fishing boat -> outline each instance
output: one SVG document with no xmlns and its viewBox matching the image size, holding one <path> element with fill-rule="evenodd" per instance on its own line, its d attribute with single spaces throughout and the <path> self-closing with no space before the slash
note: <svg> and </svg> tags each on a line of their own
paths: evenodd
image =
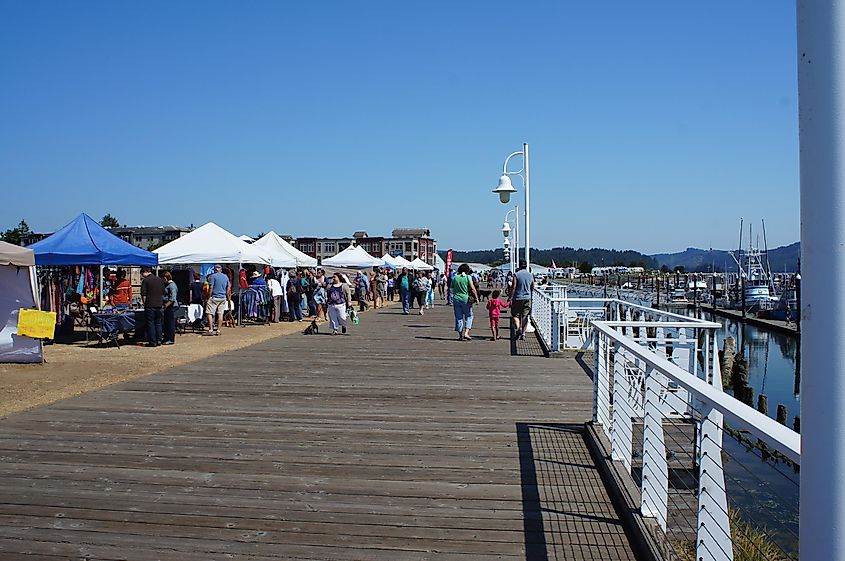
<svg viewBox="0 0 845 561">
<path fill-rule="evenodd" d="M 749 245 L 747 250 L 738 249 L 736 253 L 730 252 L 739 269 L 739 274 L 743 281 L 744 291 L 744 298 L 735 303 L 740 307 L 744 301 L 746 311 L 769 311 L 775 308 L 780 298 L 776 291 L 768 263 L 768 253 L 765 240 L 765 225 L 763 221 L 764 250 L 754 247 L 751 242 L 752 234 L 751 226 L 749 224 Z M 742 244 L 742 222 L 741 220 L 740 235 L 740 249 Z"/>
</svg>

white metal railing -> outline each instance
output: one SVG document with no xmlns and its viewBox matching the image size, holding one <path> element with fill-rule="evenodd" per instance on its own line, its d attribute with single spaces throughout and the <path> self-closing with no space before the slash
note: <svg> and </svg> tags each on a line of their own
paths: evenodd
<svg viewBox="0 0 845 561">
<path fill-rule="evenodd" d="M 597 320 L 652 321 L 669 321 L 692 325 L 701 325 L 707 322 L 681 315 L 655 309 L 645 304 L 632 302 L 614 297 L 609 298 L 573 296 L 573 289 L 557 282 L 535 288 L 532 299 L 532 311 L 531 316 L 543 341 L 550 352 L 558 352 L 562 349 L 591 349 L 593 342 L 593 322 Z"/>
<path fill-rule="evenodd" d="M 651 291 L 629 288 L 623 288 L 614 286 L 594 285 L 571 282 L 559 282 L 555 283 L 566 288 L 569 296 L 588 297 L 615 298 L 646 306 L 651 306 L 654 302 L 655 294 Z"/>
<path fill-rule="evenodd" d="M 720 324 L 661 317 L 641 321 L 611 319 L 592 321 L 593 347 L 595 351 L 593 421 L 610 440 L 612 459 L 620 461 L 630 476 L 639 471 L 640 509 L 642 516 L 653 518 L 672 545 L 682 541 L 695 550 L 695 559 L 706 561 L 732 561 L 737 545 L 732 539 L 727 489 L 722 457 L 728 457 L 722 438 L 725 424 L 751 434 L 766 445 L 764 454 L 781 454 L 785 461 L 800 466 L 800 435 L 724 393 L 715 331 Z M 688 470 L 694 477 L 689 489 L 688 530 L 670 526 L 685 518 L 683 513 L 670 516 L 670 471 L 677 470 L 677 458 L 668 452 L 670 443 L 678 450 L 686 446 L 676 441 L 685 429 L 690 433 Z M 746 540 L 741 547 L 759 547 Z"/>
</svg>

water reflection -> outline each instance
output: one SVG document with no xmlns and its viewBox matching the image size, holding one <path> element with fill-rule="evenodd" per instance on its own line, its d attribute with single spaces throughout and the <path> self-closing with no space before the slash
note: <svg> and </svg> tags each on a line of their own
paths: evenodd
<svg viewBox="0 0 845 561">
<path fill-rule="evenodd" d="M 740 511 L 743 518 L 757 528 L 766 528 L 768 534 L 788 553 L 796 556 L 798 547 L 798 510 L 799 474 L 789 465 L 772 459 L 764 460 L 758 450 L 751 450 L 726 432 L 724 438 L 724 472 L 730 505 Z M 699 312 L 698 317 L 720 323 L 722 327 L 718 334 L 720 345 L 729 335 L 737 341 L 737 352 L 741 352 L 747 361 L 749 385 L 754 389 L 755 399 L 761 393 L 768 396 L 769 417 L 775 417 L 778 404 L 786 405 L 788 412 L 788 426 L 793 427 L 794 417 L 800 415 L 800 338 L 779 332 L 769 331 L 712 314 Z M 732 392 L 729 386 L 725 391 Z"/>
<path fill-rule="evenodd" d="M 733 337 L 737 343 L 737 352 L 742 352 L 748 363 L 748 372 L 749 384 L 754 390 L 755 397 L 761 393 L 767 395 L 770 406 L 769 416 L 774 418 L 778 404 L 786 405 L 788 412 L 788 426 L 792 427 L 794 417 L 800 415 L 800 338 L 779 332 L 769 331 L 713 314 L 700 312 L 698 315 L 704 319 L 720 323 L 722 327 L 717 336 L 722 345 L 726 337 Z M 730 393 L 730 387 L 725 390 Z"/>
</svg>

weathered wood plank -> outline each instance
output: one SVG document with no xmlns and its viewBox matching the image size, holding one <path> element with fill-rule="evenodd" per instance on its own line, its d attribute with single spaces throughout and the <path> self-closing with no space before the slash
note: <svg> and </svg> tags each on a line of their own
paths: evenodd
<svg viewBox="0 0 845 561">
<path fill-rule="evenodd" d="M 153 560 L 270 559 L 474 560 L 479 559 L 634 559 L 629 544 L 577 427 L 591 416 L 592 383 L 576 361 L 511 355 L 508 341 L 457 342 L 451 331 L 451 309 L 441 306 L 424 316 L 403 316 L 390 309 L 364 315 L 362 325 L 346 337 L 292 335 L 270 341 L 0 420 L 0 558 L 76 558 Z"/>
</svg>

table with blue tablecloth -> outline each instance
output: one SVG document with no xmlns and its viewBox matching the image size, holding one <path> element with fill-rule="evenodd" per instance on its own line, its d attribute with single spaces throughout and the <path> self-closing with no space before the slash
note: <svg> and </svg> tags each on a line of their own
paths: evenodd
<svg viewBox="0 0 845 561">
<path fill-rule="evenodd" d="M 91 315 L 96 324 L 95 328 L 99 337 L 101 342 L 113 342 L 119 347 L 118 338 L 121 334 L 131 333 L 135 333 L 136 339 L 141 339 L 145 334 L 146 322 L 145 313 L 142 309 L 138 311 L 128 311 L 121 313 L 96 313 Z"/>
</svg>

